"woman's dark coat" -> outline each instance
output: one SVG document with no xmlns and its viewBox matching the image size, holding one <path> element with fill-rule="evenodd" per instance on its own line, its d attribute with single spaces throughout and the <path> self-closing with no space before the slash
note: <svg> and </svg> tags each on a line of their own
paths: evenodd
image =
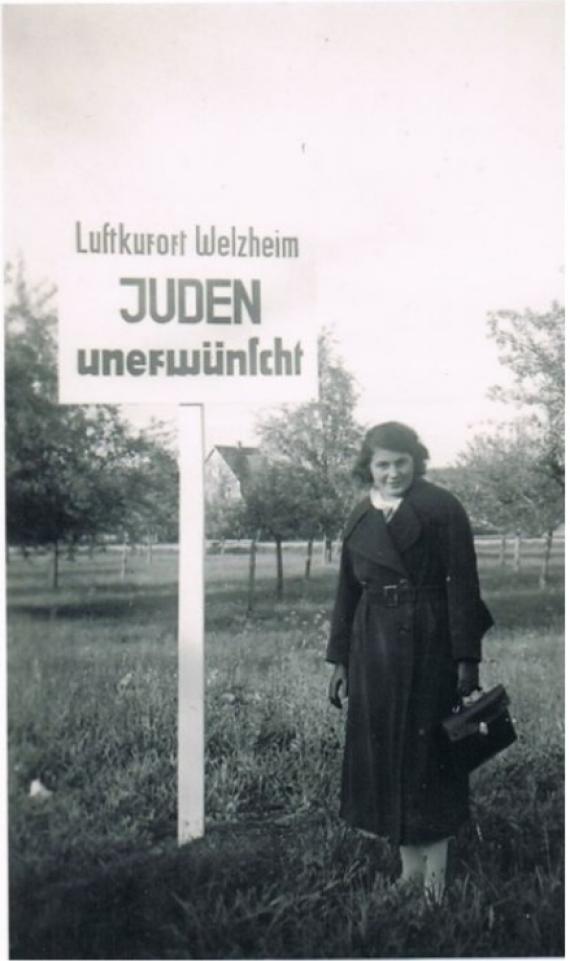
<svg viewBox="0 0 570 961">
<path fill-rule="evenodd" d="M 480 596 L 473 539 L 466 511 L 452 494 L 420 478 L 412 485 L 389 523 L 367 497 L 353 511 L 345 528 L 339 581 L 326 660 L 348 666 L 349 692 L 345 751 L 342 771 L 341 815 L 354 826 L 387 837 L 400 844 L 428 843 L 453 834 L 468 817 L 468 777 L 454 773 L 446 762 L 444 747 L 440 740 L 439 722 L 450 713 L 457 699 L 457 660 L 480 660 L 482 637 L 493 621 Z"/>
</svg>

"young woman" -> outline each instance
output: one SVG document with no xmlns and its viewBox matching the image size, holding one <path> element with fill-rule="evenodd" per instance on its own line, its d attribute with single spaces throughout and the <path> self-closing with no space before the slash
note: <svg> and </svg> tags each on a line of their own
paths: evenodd
<svg viewBox="0 0 570 961">
<path fill-rule="evenodd" d="M 480 595 L 473 538 L 466 513 L 456 497 L 423 479 L 428 452 L 411 428 L 393 421 L 375 426 L 366 434 L 354 472 L 371 490 L 350 514 L 344 533 L 340 572 L 326 659 L 334 664 L 328 695 L 335 707 L 349 696 L 341 795 L 341 816 L 355 827 L 389 838 L 400 847 L 403 880 L 420 876 L 430 892 L 440 898 L 445 882 L 449 840 L 468 817 L 468 777 L 452 770 L 446 762 L 438 728 L 461 696 L 466 697 L 477 688 L 482 636 L 494 622 Z"/>
</svg>

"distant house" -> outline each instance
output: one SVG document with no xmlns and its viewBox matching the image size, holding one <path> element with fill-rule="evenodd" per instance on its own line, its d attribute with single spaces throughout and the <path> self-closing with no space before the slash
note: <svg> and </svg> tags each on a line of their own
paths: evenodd
<svg viewBox="0 0 570 961">
<path fill-rule="evenodd" d="M 261 462 L 262 456 L 258 447 L 247 447 L 240 444 L 235 446 L 221 445 L 214 446 L 206 457 L 205 466 L 205 482 L 206 500 L 211 502 L 220 500 L 235 501 L 242 499 L 242 485 Z"/>
</svg>

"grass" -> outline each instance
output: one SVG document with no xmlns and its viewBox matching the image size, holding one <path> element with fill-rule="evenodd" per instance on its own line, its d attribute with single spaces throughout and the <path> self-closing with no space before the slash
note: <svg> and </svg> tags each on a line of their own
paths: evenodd
<svg viewBox="0 0 570 961">
<path fill-rule="evenodd" d="M 12 958 L 210 958 L 559 956 L 563 954 L 563 722 L 562 571 L 556 566 L 547 592 L 536 589 L 538 566 L 528 561 L 518 578 L 488 557 L 481 561 L 484 592 L 498 624 L 485 643 L 484 680 L 506 683 L 520 740 L 473 777 L 473 824 L 457 839 L 456 876 L 443 907 L 425 905 L 413 890 L 399 892 L 389 884 L 397 869 L 394 853 L 384 843 L 347 829 L 336 817 L 343 730 L 343 717 L 325 702 L 328 669 L 322 660 L 336 571 L 317 562 L 311 583 L 303 582 L 303 552 L 286 553 L 286 599 L 273 601 L 273 557 L 260 554 L 257 609 L 253 618 L 244 617 L 247 557 L 230 555 L 207 558 L 207 668 L 206 837 L 179 849 L 176 844 L 176 556 L 157 553 L 151 568 L 142 557 L 132 558 L 125 583 L 118 581 L 119 557 L 110 553 L 63 563 L 61 591 L 49 591 L 48 558 L 12 559 L 9 568 L 9 661 L 11 952 Z M 38 778 L 53 793 L 44 800 L 28 797 L 30 781 Z"/>
</svg>

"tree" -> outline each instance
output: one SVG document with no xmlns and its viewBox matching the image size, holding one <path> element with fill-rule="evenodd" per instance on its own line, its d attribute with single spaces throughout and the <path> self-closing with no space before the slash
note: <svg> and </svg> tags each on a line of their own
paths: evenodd
<svg viewBox="0 0 570 961">
<path fill-rule="evenodd" d="M 133 522 L 133 504 L 140 512 L 142 473 L 146 474 L 148 507 L 160 512 L 165 502 L 163 478 L 158 485 L 162 498 L 150 492 L 149 456 L 152 449 L 157 474 L 161 455 L 150 439 L 137 438 L 121 418 L 118 408 L 111 406 L 73 406 L 58 404 L 55 328 L 56 316 L 53 306 L 53 290 L 28 286 L 20 269 L 16 274 L 8 272 L 5 352 L 6 470 L 7 542 L 25 547 L 48 546 L 53 552 L 53 585 L 57 587 L 59 558 L 63 545 L 72 550 L 82 539 L 93 541 L 100 534 L 113 532 Z M 144 471 L 141 461 L 143 446 L 146 452 Z"/>
<path fill-rule="evenodd" d="M 264 419 L 258 427 L 263 449 L 269 459 L 279 459 L 295 468 L 303 480 L 303 487 L 311 490 L 310 499 L 315 511 L 316 529 L 324 536 L 329 561 L 332 541 L 341 526 L 353 496 L 349 466 L 354 459 L 362 431 L 356 422 L 354 414 L 357 397 L 353 378 L 336 355 L 331 334 L 326 330 L 320 333 L 318 347 L 319 393 L 317 401 L 282 409 Z"/>
<path fill-rule="evenodd" d="M 205 520 L 206 536 L 219 542 L 220 550 L 223 554 L 226 538 L 240 538 L 244 531 L 244 517 L 245 505 L 243 500 L 234 498 L 225 499 L 218 490 L 214 496 L 206 499 L 205 506 Z"/>
<path fill-rule="evenodd" d="M 515 568 L 520 566 L 520 536 L 522 532 L 532 536 L 544 535 L 545 548 L 541 573 L 541 587 L 546 583 L 553 532 L 564 517 L 564 498 L 558 479 L 545 470 L 543 461 L 537 453 L 540 449 L 541 434 L 534 420 L 522 420 L 498 429 L 495 434 L 476 436 L 458 460 L 458 467 L 454 479 L 454 489 L 467 508 L 475 525 L 494 527 L 504 533 L 513 531 L 516 535 Z"/>
<path fill-rule="evenodd" d="M 499 360 L 514 374 L 514 385 L 510 387 L 495 386 L 491 394 L 500 400 L 509 401 L 530 409 L 535 424 L 539 429 L 536 462 L 561 487 L 564 482 L 564 308 L 554 301 L 550 310 L 542 314 L 527 309 L 522 313 L 506 310 L 492 312 L 488 318 L 489 330 L 499 349 Z"/>
<path fill-rule="evenodd" d="M 282 549 L 283 541 L 289 537 L 314 536 L 316 506 L 313 499 L 314 489 L 306 483 L 306 475 L 289 462 L 265 460 L 244 482 L 243 489 L 245 501 L 244 523 L 252 537 L 252 558 L 256 540 L 261 536 L 269 536 L 275 541 L 277 573 L 276 582 L 276 593 L 279 600 L 283 595 L 283 560 Z M 250 599 L 248 607 L 251 611 L 252 604 L 251 573 L 250 567 Z"/>
<path fill-rule="evenodd" d="M 214 482 L 210 485 L 206 484 L 205 509 L 205 522 L 206 536 L 220 542 L 223 553 L 225 538 L 238 538 L 242 535 L 244 528 L 244 512 L 245 506 L 241 492 L 236 491 L 235 485 L 230 478 L 229 473 L 222 472 L 217 474 Z M 241 465 L 240 477 L 245 477 L 245 457 L 239 458 Z"/>
<path fill-rule="evenodd" d="M 131 434 L 124 448 L 122 458 L 115 463 L 117 508 L 120 529 L 124 545 L 122 575 L 126 574 L 126 545 L 146 543 L 148 563 L 153 563 L 153 545 L 160 541 L 174 542 L 178 541 L 178 506 L 179 476 L 177 460 L 170 448 L 170 438 L 160 423 L 155 423 L 137 435 Z"/>
</svg>

